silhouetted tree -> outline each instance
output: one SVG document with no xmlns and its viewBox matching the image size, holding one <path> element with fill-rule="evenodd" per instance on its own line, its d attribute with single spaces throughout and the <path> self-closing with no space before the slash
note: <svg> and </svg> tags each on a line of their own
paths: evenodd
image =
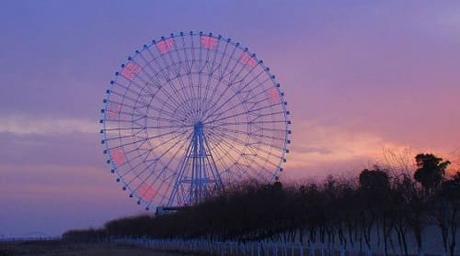
<svg viewBox="0 0 460 256">
<path fill-rule="evenodd" d="M 443 212 L 445 215 L 443 219 L 445 221 L 445 225 L 448 229 L 448 233 L 445 236 L 445 244 L 446 246 L 448 241 L 449 255 L 453 256 L 455 252 L 456 243 L 457 235 L 457 231 L 460 220 L 459 221 L 460 215 L 459 213 L 460 209 L 460 172 L 457 172 L 452 178 L 443 182 L 439 198 L 441 201 L 445 202 Z"/>
<path fill-rule="evenodd" d="M 421 154 L 416 157 L 418 169 L 414 175 L 408 175 L 404 172 L 399 175 L 392 174 L 388 171 L 377 166 L 372 169 L 365 169 L 358 176 L 350 180 L 340 180 L 330 176 L 322 183 L 310 183 L 295 187 L 277 182 L 273 184 L 262 184 L 252 181 L 227 187 L 225 193 L 217 193 L 203 202 L 167 215 L 153 216 L 146 215 L 115 220 L 106 223 L 102 230 L 69 231 L 63 236 L 67 239 L 93 240 L 108 237 L 148 237 L 160 239 L 178 238 L 180 239 L 203 238 L 215 240 L 237 240 L 243 242 L 250 240 L 272 239 L 294 242 L 320 243 L 331 248 L 339 244 L 343 247 L 364 248 L 372 249 L 383 241 L 385 255 L 409 255 L 408 235 L 413 234 L 417 243 L 418 252 L 422 253 L 423 230 L 429 225 L 428 218 L 438 224 L 441 229 L 445 250 L 452 255 L 455 251 L 460 207 L 460 173 L 446 179 L 445 172 L 449 162 L 430 154 Z"/>
<path fill-rule="evenodd" d="M 359 182 L 361 190 L 372 193 L 374 195 L 382 196 L 382 193 L 386 193 L 390 187 L 389 177 L 386 171 L 381 169 L 376 165 L 374 170 L 363 169 L 359 176 Z"/>
<path fill-rule="evenodd" d="M 445 174 L 445 171 L 450 164 L 450 161 L 443 161 L 443 159 L 436 156 L 432 154 L 418 154 L 415 159 L 416 159 L 417 169 L 414 174 L 414 179 L 422 184 L 422 185 L 427 192 L 429 192 L 435 188 L 438 187 L 444 178 Z"/>
<path fill-rule="evenodd" d="M 359 176 L 359 191 L 361 206 L 361 223 L 364 240 L 369 250 L 371 246 L 371 236 L 374 228 L 382 217 L 381 214 L 383 211 L 384 201 L 389 190 L 390 186 L 388 175 L 384 170 L 382 170 L 377 166 L 375 166 L 374 170 L 370 170 L 366 169 L 361 172 Z"/>
</svg>

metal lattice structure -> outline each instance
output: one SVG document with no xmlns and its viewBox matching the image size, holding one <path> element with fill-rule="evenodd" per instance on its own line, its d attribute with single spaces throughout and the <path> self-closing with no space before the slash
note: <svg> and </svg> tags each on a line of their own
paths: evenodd
<svg viewBox="0 0 460 256">
<path fill-rule="evenodd" d="M 290 130 L 289 111 L 280 85 L 262 60 L 238 43 L 220 35 L 191 32 L 175 34 L 153 41 L 134 53 L 115 75 L 106 93 L 100 119 L 102 140 L 108 164 L 125 190 L 148 210 L 158 206 L 177 207 L 196 204 L 213 193 L 224 190 L 229 184 L 250 179 L 255 179 L 262 182 L 272 182 L 278 179 L 290 141 Z"/>
</svg>

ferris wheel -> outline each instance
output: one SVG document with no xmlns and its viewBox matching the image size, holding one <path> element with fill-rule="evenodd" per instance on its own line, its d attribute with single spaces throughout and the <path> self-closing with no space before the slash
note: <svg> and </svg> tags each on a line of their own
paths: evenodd
<svg viewBox="0 0 460 256">
<path fill-rule="evenodd" d="M 148 210 L 161 206 L 170 207 L 179 207 L 197 204 L 217 192 L 221 192 L 231 184 L 255 179 L 261 182 L 275 182 L 283 170 L 291 134 L 289 115 L 284 93 L 275 77 L 261 59 L 239 43 L 220 35 L 200 32 L 181 32 L 154 40 L 133 54 L 115 75 L 106 92 L 101 111 L 101 140 L 111 171 L 129 194 Z"/>
</svg>

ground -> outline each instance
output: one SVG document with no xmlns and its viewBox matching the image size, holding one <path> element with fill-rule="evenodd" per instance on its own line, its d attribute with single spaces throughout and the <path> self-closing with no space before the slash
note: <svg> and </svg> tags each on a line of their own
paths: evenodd
<svg viewBox="0 0 460 256">
<path fill-rule="evenodd" d="M 137 248 L 132 246 L 120 245 L 116 245 L 104 243 L 72 243 L 56 241 L 34 241 L 32 242 L 28 242 L 0 243 L 0 256 L 77 256 L 152 256 L 180 256 L 185 255 L 192 256 L 192 254 L 187 254 L 153 251 L 152 249 L 142 248 Z"/>
</svg>

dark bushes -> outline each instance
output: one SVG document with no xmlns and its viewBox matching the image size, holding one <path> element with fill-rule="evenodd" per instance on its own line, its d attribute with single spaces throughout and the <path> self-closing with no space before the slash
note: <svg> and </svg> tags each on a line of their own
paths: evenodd
<svg viewBox="0 0 460 256">
<path fill-rule="evenodd" d="M 101 229 L 89 229 L 87 230 L 73 230 L 65 232 L 62 236 L 64 240 L 68 240 L 78 242 L 90 242 L 101 241 L 107 238 L 107 233 L 105 230 Z"/>
<path fill-rule="evenodd" d="M 203 238 L 219 240 L 241 240 L 280 239 L 305 243 L 340 244 L 345 247 L 371 248 L 376 245 L 384 248 L 386 254 L 408 254 L 408 241 L 410 236 L 415 240 L 419 251 L 423 250 L 423 231 L 428 226 L 437 225 L 443 238 L 443 248 L 452 255 L 455 250 L 460 207 L 460 172 L 450 178 L 445 176 L 446 162 L 432 155 L 417 155 L 418 171 L 414 178 L 407 175 L 391 175 L 384 169 L 376 167 L 372 170 L 363 170 L 355 181 L 343 181 L 329 178 L 321 184 L 305 184 L 301 186 L 284 187 L 278 182 L 272 185 L 249 183 L 234 187 L 198 205 L 180 210 L 172 214 L 153 217 L 148 215 L 109 221 L 102 230 L 71 231 L 63 235 L 66 239 L 84 239 L 85 236 L 99 239 L 104 236 L 120 236 L 163 238 Z"/>
</svg>

